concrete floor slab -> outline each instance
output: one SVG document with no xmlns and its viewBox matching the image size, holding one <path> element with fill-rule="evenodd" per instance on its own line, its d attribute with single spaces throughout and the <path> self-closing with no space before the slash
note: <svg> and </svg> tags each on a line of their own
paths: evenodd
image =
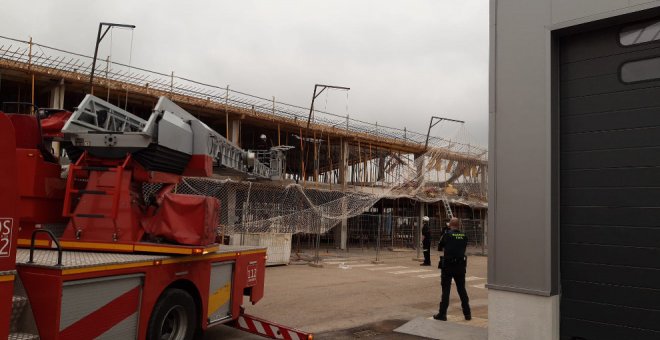
<svg viewBox="0 0 660 340">
<path fill-rule="evenodd" d="M 487 340 L 487 329 L 483 327 L 466 325 L 448 321 L 440 321 L 430 318 L 418 317 L 395 329 L 394 332 L 405 334 L 418 336 L 432 339 L 445 340 Z"/>
</svg>

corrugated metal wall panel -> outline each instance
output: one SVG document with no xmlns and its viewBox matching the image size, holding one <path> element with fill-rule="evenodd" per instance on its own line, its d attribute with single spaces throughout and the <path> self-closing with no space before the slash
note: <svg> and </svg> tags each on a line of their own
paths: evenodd
<svg viewBox="0 0 660 340">
<path fill-rule="evenodd" d="M 627 47 L 619 44 L 619 33 L 622 25 L 570 35 L 560 39 L 560 219 L 561 339 L 660 339 L 660 222 L 660 80 L 628 84 L 621 81 L 619 73 L 622 65 L 628 61 L 660 56 L 660 41 Z"/>
</svg>

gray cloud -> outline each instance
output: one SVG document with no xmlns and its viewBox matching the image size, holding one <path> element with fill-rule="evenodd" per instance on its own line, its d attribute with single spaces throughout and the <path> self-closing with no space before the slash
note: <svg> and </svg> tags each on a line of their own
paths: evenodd
<svg viewBox="0 0 660 340">
<path fill-rule="evenodd" d="M 104 21 L 135 24 L 132 58 L 133 65 L 167 73 L 173 70 L 178 75 L 267 97 L 274 96 L 281 101 L 308 107 L 315 82 L 352 87 L 348 97 L 348 110 L 354 118 L 425 132 L 431 114 L 466 120 L 473 142 L 483 145 L 487 144 L 488 3 L 484 1 L 314 1 L 116 1 L 5 1 L 0 16 L 0 27 L 3 35 L 23 39 L 31 35 L 36 42 L 91 55 L 98 23 Z M 125 30 L 115 30 L 112 35 L 112 50 L 107 37 L 99 55 L 104 58 L 111 52 L 113 60 L 128 63 L 131 33 Z M 346 114 L 346 93 L 332 93 L 322 96 L 317 107 L 341 114 Z M 456 134 L 456 127 L 446 124 L 437 133 Z"/>
</svg>

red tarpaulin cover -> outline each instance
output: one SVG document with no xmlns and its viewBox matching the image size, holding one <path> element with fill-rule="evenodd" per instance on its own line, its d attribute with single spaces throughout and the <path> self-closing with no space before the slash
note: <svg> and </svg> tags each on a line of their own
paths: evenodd
<svg viewBox="0 0 660 340">
<path fill-rule="evenodd" d="M 41 120 L 42 133 L 48 137 L 62 136 L 61 131 L 66 122 L 70 117 L 72 113 L 68 111 L 61 111 L 52 114 L 45 118 Z"/>
<path fill-rule="evenodd" d="M 166 193 L 163 197 L 158 208 L 156 208 L 154 216 L 142 224 L 147 233 L 154 237 L 161 237 L 176 243 L 186 245 L 198 245 L 203 246 L 215 243 L 216 228 L 218 224 L 218 215 L 220 203 L 216 198 L 205 196 L 187 195 L 170 193 Z"/>
</svg>

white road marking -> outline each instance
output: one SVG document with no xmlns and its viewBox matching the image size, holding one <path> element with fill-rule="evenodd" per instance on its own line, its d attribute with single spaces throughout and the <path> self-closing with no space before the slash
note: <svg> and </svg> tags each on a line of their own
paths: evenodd
<svg viewBox="0 0 660 340">
<path fill-rule="evenodd" d="M 485 289 L 486 288 L 485 286 L 485 282 L 484 284 L 472 285 L 470 286 L 472 287 L 481 289 Z"/>
<path fill-rule="evenodd" d="M 421 278 L 425 278 L 440 277 L 441 275 L 441 273 L 433 273 L 435 274 L 430 274 L 418 275 L 417 277 Z M 475 277 L 466 277 L 465 281 L 468 282 L 472 281 L 485 280 L 485 278 Z M 485 285 L 483 284 L 479 285 L 475 285 L 472 287 L 481 288 L 485 288 L 483 287 L 478 287 Z"/>
<path fill-rule="evenodd" d="M 471 276 L 470 277 L 466 277 L 465 280 L 467 282 L 475 281 L 480 280 L 484 280 L 484 278 L 477 277 Z"/>
<path fill-rule="evenodd" d="M 435 273 L 433 274 L 429 274 L 419 275 L 416 277 L 423 278 L 427 278 L 440 277 L 441 274 L 439 273 Z"/>
<path fill-rule="evenodd" d="M 404 269 L 409 267 L 401 266 L 393 266 L 391 267 L 383 267 L 367 268 L 365 269 L 372 271 L 390 270 L 395 269 Z"/>
<path fill-rule="evenodd" d="M 329 262 L 323 261 L 324 264 L 332 265 L 339 264 L 346 264 L 357 263 L 357 261 L 327 261 Z"/>
<path fill-rule="evenodd" d="M 417 269 L 415 270 L 406 270 L 391 272 L 387 272 L 389 273 L 398 275 L 400 274 L 404 274 L 415 273 L 428 272 L 432 270 L 424 269 Z"/>
<path fill-rule="evenodd" d="M 376 266 L 376 264 L 360 264 L 350 265 L 350 264 L 348 265 L 352 268 L 370 267 Z"/>
</svg>

